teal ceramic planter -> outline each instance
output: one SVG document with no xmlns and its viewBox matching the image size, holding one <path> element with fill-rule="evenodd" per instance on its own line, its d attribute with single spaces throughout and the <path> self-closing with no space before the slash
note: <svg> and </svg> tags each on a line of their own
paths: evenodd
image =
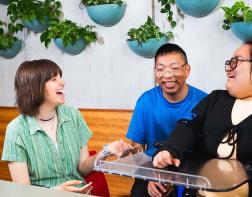
<svg viewBox="0 0 252 197">
<path fill-rule="evenodd" d="M 126 4 L 119 5 L 117 4 L 103 4 L 101 5 L 88 6 L 87 8 L 87 11 L 90 18 L 96 23 L 107 27 L 112 26 L 119 22 L 123 16 L 125 12 L 126 6 Z"/>
<path fill-rule="evenodd" d="M 23 25 L 30 29 L 31 30 L 37 33 L 40 33 L 46 30 L 49 26 L 48 17 L 46 17 L 44 22 L 40 22 L 40 21 L 36 19 L 30 20 L 32 21 L 26 20 L 22 20 Z"/>
<path fill-rule="evenodd" d="M 82 40 L 84 39 L 78 39 L 74 45 L 70 44 L 68 44 L 65 48 L 63 45 L 63 40 L 60 38 L 56 38 L 58 39 L 54 39 L 54 42 L 57 47 L 65 53 L 72 55 L 76 55 L 80 53 L 85 49 L 86 45 L 87 45 L 85 41 Z"/>
<path fill-rule="evenodd" d="M 244 42 L 251 42 L 252 40 L 252 22 L 247 23 L 243 22 L 236 22 L 231 24 L 231 29 L 234 34 L 241 40 Z"/>
<path fill-rule="evenodd" d="M 5 57 L 3 58 L 7 58 L 9 59 L 15 57 L 19 52 L 21 50 L 22 42 L 21 40 L 18 40 L 14 42 L 12 47 L 6 50 L 0 50 L 0 56 Z"/>
<path fill-rule="evenodd" d="M 207 15 L 213 10 L 215 9 L 218 4 L 220 0 L 176 0 L 176 4 L 179 9 L 181 10 L 186 14 L 195 17 L 203 17 Z"/>
<path fill-rule="evenodd" d="M 127 43 L 129 47 L 134 53 L 138 55 L 146 58 L 150 58 L 154 57 L 157 50 L 160 46 L 168 42 L 168 37 L 166 36 L 164 36 L 159 39 L 160 40 L 152 38 L 147 41 L 147 42 L 139 44 L 138 42 L 134 40 L 135 41 L 128 40 Z"/>
<path fill-rule="evenodd" d="M 7 5 L 10 3 L 10 0 L 0 0 L 0 4 Z"/>
</svg>

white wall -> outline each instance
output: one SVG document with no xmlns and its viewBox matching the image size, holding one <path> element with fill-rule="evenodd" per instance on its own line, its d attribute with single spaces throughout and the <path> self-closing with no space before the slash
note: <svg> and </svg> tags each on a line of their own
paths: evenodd
<svg viewBox="0 0 252 197">
<path fill-rule="evenodd" d="M 0 106 L 14 106 L 15 96 L 13 84 L 15 72 L 20 63 L 26 60 L 45 58 L 55 61 L 63 69 L 63 77 L 66 83 L 65 91 L 67 104 L 78 107 L 83 108 L 122 109 L 133 109 L 137 98 L 146 90 L 154 87 L 153 69 L 154 60 L 140 57 L 131 52 L 126 43 L 127 35 L 128 30 L 133 27 L 137 27 L 145 22 L 147 15 L 152 15 L 152 4 L 151 0 L 126 0 L 127 4 L 125 15 L 119 23 L 112 27 L 104 27 L 94 23 L 88 16 L 86 10 L 83 6 L 79 6 L 80 0 L 61 0 L 63 6 L 64 18 L 70 19 L 83 26 L 89 24 L 94 25 L 99 38 L 98 42 L 89 46 L 81 54 L 74 56 L 63 54 L 52 42 L 47 50 L 40 42 L 39 38 L 40 34 L 29 32 L 26 29 L 18 35 L 24 40 L 22 51 L 13 59 L 5 59 L 0 57 Z M 241 43 L 230 31 L 224 31 L 222 28 L 223 12 L 219 7 L 225 5 L 231 5 L 234 1 L 223 0 L 215 10 L 209 15 L 203 18 L 195 18 L 185 15 L 184 19 L 180 19 L 177 26 L 173 31 L 176 37 L 171 42 L 179 44 L 187 53 L 192 70 L 188 82 L 208 92 L 214 89 L 223 89 L 225 84 L 224 61 L 230 58 L 233 52 Z M 160 4 L 155 0 L 155 6 L 154 11 L 156 24 L 160 26 L 163 31 L 169 31 L 169 27 L 164 15 L 160 13 Z M 6 12 L 7 6 L 0 5 L 0 19 L 7 21 Z"/>
</svg>

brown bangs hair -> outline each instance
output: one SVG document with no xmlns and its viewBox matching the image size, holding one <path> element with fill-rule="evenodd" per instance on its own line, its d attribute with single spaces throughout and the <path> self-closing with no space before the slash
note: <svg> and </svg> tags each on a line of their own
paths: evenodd
<svg viewBox="0 0 252 197">
<path fill-rule="evenodd" d="M 34 116 L 38 114 L 38 110 L 40 105 L 44 102 L 44 91 L 45 83 L 49 80 L 54 77 L 58 74 L 62 77 L 62 71 L 58 65 L 54 62 L 50 60 L 44 59 L 39 59 L 41 60 L 26 61 L 21 64 L 18 69 L 15 76 L 15 82 L 14 82 L 16 94 L 16 103 L 18 107 L 19 112 L 24 115 Z"/>
</svg>

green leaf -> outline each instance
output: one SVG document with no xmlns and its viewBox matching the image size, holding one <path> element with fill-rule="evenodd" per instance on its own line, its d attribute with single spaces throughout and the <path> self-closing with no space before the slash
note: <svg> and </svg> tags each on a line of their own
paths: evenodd
<svg viewBox="0 0 252 197">
<path fill-rule="evenodd" d="M 140 44 L 147 41 L 148 40 L 152 38 L 159 39 L 163 36 L 165 35 L 165 33 L 161 33 L 160 30 L 161 29 L 157 26 L 155 24 L 151 18 L 151 17 L 148 16 L 146 22 L 138 28 L 132 28 L 128 31 L 127 35 L 129 36 L 129 40 L 134 40 L 138 41 L 138 44 Z"/>
<path fill-rule="evenodd" d="M 123 3 L 123 1 L 121 0 L 81 0 L 82 3 L 86 6 L 100 5 L 103 4 L 115 4 L 122 5 Z"/>
<path fill-rule="evenodd" d="M 248 6 L 246 5 L 244 1 L 240 0 L 241 1 L 237 1 L 230 7 L 226 7 L 228 6 L 221 7 L 224 12 L 224 18 L 223 22 L 224 24 L 222 26 L 224 30 L 229 30 L 230 28 L 231 23 L 238 22 L 252 22 L 252 9 Z"/>
<path fill-rule="evenodd" d="M 66 47 L 68 43 L 74 44 L 78 39 L 82 39 L 89 44 L 89 43 L 94 42 L 95 42 L 97 38 L 95 32 L 92 31 L 92 28 L 94 28 L 94 26 L 90 26 L 88 25 L 84 27 L 79 26 L 75 23 L 69 20 L 66 20 L 62 21 L 51 21 L 48 29 L 43 33 L 42 33 L 40 38 L 41 42 L 44 42 L 46 47 L 48 46 L 45 44 L 49 44 L 51 39 L 62 38 L 64 47 Z"/>
</svg>

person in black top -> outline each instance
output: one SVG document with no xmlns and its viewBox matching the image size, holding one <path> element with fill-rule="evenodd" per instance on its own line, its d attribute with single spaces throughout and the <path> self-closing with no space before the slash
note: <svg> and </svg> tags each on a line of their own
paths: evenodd
<svg viewBox="0 0 252 197">
<path fill-rule="evenodd" d="M 232 159 L 236 159 L 242 162 L 252 161 L 252 153 L 248 150 L 252 150 L 252 66 L 252 43 L 245 43 L 236 50 L 232 58 L 225 62 L 225 69 L 227 78 L 226 87 L 227 90 L 215 90 L 206 97 L 192 110 L 193 118 L 190 120 L 183 119 L 178 122 L 176 127 L 168 140 L 161 145 L 159 150 L 154 153 L 153 160 L 153 165 L 159 168 L 163 168 L 169 165 L 174 165 L 178 167 L 183 158 L 183 155 L 193 149 L 200 150 L 204 154 L 208 154 L 217 158 Z M 245 184 L 239 194 L 239 196 L 248 196 L 251 189 L 251 184 Z M 220 192 L 218 196 L 224 194 Z M 235 190 L 230 192 L 236 192 Z"/>
</svg>

